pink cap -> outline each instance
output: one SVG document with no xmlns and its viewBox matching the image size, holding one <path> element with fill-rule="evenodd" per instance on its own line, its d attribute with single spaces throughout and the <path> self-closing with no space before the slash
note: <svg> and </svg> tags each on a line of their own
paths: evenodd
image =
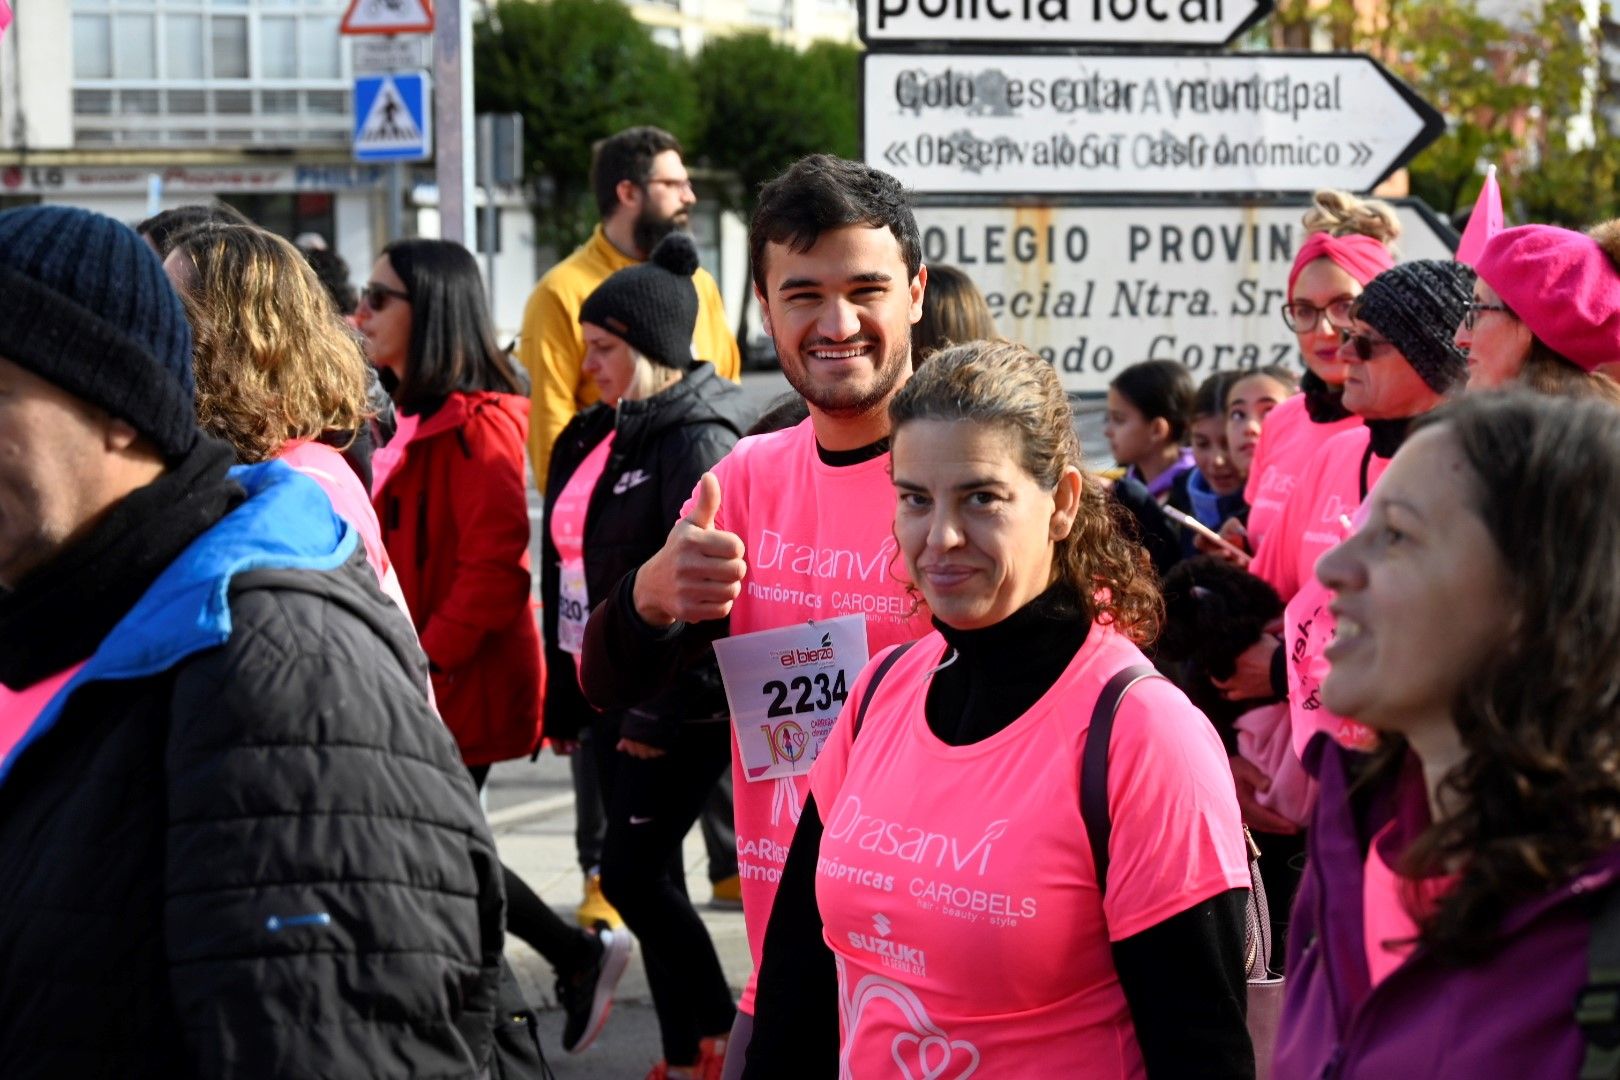
<svg viewBox="0 0 1620 1080">
<path fill-rule="evenodd" d="M 1620 359 L 1620 273 L 1598 242 L 1582 233 L 1547 225 L 1525 225 L 1501 231 L 1488 241 L 1476 267 L 1479 277 L 1489 285 L 1540 340 L 1557 353 L 1587 371 Z"/>
</svg>

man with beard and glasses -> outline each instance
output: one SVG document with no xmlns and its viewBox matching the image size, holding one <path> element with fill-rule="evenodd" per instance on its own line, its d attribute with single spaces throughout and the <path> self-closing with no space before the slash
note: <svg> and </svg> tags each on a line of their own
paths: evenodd
<svg viewBox="0 0 1620 1080">
<path fill-rule="evenodd" d="M 588 240 L 543 276 L 527 300 L 517 352 L 532 382 L 528 451 L 536 486 L 543 495 L 554 441 L 577 412 L 599 400 L 596 383 L 583 372 L 586 349 L 579 313 L 584 301 L 613 273 L 647 260 L 659 241 L 671 232 L 688 229 L 696 197 L 675 136 L 654 126 L 626 128 L 593 146 L 590 180 L 602 219 Z M 599 872 L 605 820 L 593 753 L 572 754 L 571 766 L 577 806 L 576 847 L 584 878 L 583 899 L 576 913 L 581 926 L 623 924 L 601 893 Z M 701 267 L 691 278 L 699 301 L 692 345 L 694 358 L 710 362 L 719 376 L 738 382 L 742 363 L 716 281 Z M 728 794 L 722 782 L 704 813 L 704 833 L 717 900 L 724 898 L 736 884 Z"/>
<path fill-rule="evenodd" d="M 793 428 L 743 439 L 700 483 L 660 552 L 624 578 L 589 618 L 583 652 L 582 688 L 597 708 L 629 709 L 657 694 L 712 647 L 718 652 L 734 724 L 732 773 L 744 915 L 756 971 L 783 862 L 806 796 L 808 767 L 868 653 L 921 636 L 930 626 L 907 581 L 893 535 L 895 497 L 889 476 L 888 403 L 910 375 L 910 333 L 921 314 L 926 278 L 919 233 L 906 193 L 893 177 L 859 163 L 818 154 L 802 160 L 764 187 L 749 233 L 755 292 L 786 377 L 808 404 L 810 417 Z M 725 1060 L 725 1076 L 738 1076 L 752 1024 L 753 982 L 751 978 Z"/>
<path fill-rule="evenodd" d="M 599 399 L 594 383 L 581 372 L 586 348 L 578 316 L 583 301 L 612 273 L 646 260 L 657 243 L 670 232 L 689 229 L 691 208 L 697 202 L 676 137 L 656 127 L 632 127 L 597 142 L 593 148 L 590 182 L 602 219 L 588 240 L 542 276 L 526 303 L 517 353 L 531 379 L 532 397 L 529 449 L 536 483 L 543 491 L 553 442 L 575 413 Z M 719 288 L 711 274 L 700 268 L 692 279 L 699 296 L 699 317 L 694 333 L 694 356 L 713 364 L 718 374 L 737 382 L 740 376 L 740 353 L 725 312 Z"/>
</svg>

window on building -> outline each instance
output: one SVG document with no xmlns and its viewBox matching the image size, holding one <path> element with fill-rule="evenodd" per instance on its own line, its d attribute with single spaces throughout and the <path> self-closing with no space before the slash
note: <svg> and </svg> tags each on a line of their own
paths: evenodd
<svg viewBox="0 0 1620 1080">
<path fill-rule="evenodd" d="M 249 72 L 247 18 L 214 16 L 210 20 L 210 29 L 212 64 L 212 74 L 214 78 L 248 78 Z"/>
<path fill-rule="evenodd" d="M 121 79 L 149 80 L 157 77 L 156 41 L 153 15 L 121 15 L 113 19 L 114 41 L 114 74 Z"/>
<path fill-rule="evenodd" d="M 259 60 L 259 76 L 266 78 L 296 78 L 298 74 L 297 19 L 288 17 L 267 17 L 260 18 L 258 42 Z"/>
<path fill-rule="evenodd" d="M 112 77 L 111 36 L 110 16 L 104 15 L 75 15 L 72 22 L 73 28 L 74 71 L 76 77 L 90 79 Z"/>
<path fill-rule="evenodd" d="M 335 17 L 306 17 L 300 20 L 299 56 L 301 65 L 301 75 L 306 78 L 335 79 L 341 76 L 341 58 L 339 26 L 339 19 Z"/>
<path fill-rule="evenodd" d="M 165 76 L 172 79 L 201 80 L 206 74 L 203 22 L 202 16 L 197 14 L 167 14 L 164 18 Z"/>
</svg>

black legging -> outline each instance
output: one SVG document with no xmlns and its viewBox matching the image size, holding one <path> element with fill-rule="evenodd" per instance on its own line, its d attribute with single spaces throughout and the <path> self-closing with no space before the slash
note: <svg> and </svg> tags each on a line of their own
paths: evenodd
<svg viewBox="0 0 1620 1080">
<path fill-rule="evenodd" d="M 604 894 L 638 938 L 659 1022 L 665 1059 L 675 1066 L 697 1062 L 701 1038 L 728 1033 L 736 1010 L 710 935 L 688 897 L 680 848 L 730 758 L 730 729 L 726 721 L 686 723 L 665 754 L 645 760 L 613 749 L 618 741 L 612 722 L 605 719 L 596 734 L 596 745 L 615 757 L 604 761 L 601 772 L 607 801 L 608 823 L 601 868 Z"/>
<path fill-rule="evenodd" d="M 546 904 L 503 862 L 502 869 L 507 902 L 506 927 L 508 932 L 526 942 L 548 961 L 559 976 L 570 976 L 591 961 L 594 952 L 588 935 L 582 930 L 566 923 Z M 476 788 L 481 792 L 487 779 L 491 765 L 469 766 Z"/>
</svg>

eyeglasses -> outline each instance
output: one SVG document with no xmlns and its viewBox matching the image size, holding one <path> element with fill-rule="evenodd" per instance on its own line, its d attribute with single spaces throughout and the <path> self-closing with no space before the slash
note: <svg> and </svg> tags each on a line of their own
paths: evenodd
<svg viewBox="0 0 1620 1080">
<path fill-rule="evenodd" d="M 644 184 L 649 185 L 656 184 L 670 186 L 677 190 L 689 193 L 693 192 L 693 185 L 689 178 L 678 179 L 668 178 L 649 178 Z"/>
<path fill-rule="evenodd" d="M 1283 320 L 1289 329 L 1297 333 L 1315 332 L 1325 315 L 1332 330 L 1340 330 L 1349 322 L 1351 305 L 1355 302 L 1353 297 L 1342 297 L 1332 301 L 1325 307 L 1320 307 L 1305 301 L 1294 301 L 1283 306 L 1282 311 Z"/>
<path fill-rule="evenodd" d="M 1481 312 L 1497 311 L 1511 314 L 1511 309 L 1502 304 L 1488 304 L 1475 301 L 1470 301 L 1466 308 L 1462 320 L 1462 327 L 1470 332 L 1475 329 Z"/>
<path fill-rule="evenodd" d="M 360 296 L 361 302 L 374 312 L 380 312 L 385 309 L 391 299 L 397 299 L 408 302 L 411 298 L 407 292 L 391 288 L 376 282 L 369 282 L 361 289 Z"/>
<path fill-rule="evenodd" d="M 1354 333 L 1347 329 L 1340 329 L 1341 351 L 1347 346 L 1352 349 L 1356 358 L 1362 362 L 1368 362 L 1376 355 L 1387 348 L 1394 347 L 1392 342 L 1364 334 Z"/>
</svg>

